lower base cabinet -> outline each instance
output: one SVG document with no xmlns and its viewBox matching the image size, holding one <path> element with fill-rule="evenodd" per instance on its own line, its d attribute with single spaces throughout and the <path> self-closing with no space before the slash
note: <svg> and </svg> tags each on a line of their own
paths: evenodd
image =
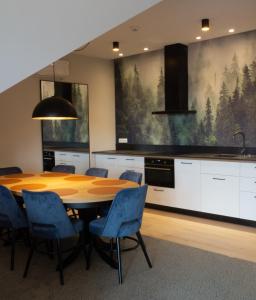
<svg viewBox="0 0 256 300">
<path fill-rule="evenodd" d="M 201 174 L 201 188 L 202 210 L 203 212 L 232 217 L 239 218 L 239 177 L 222 175 L 210 174 Z"/>
<path fill-rule="evenodd" d="M 240 218 L 249 220 L 256 221 L 256 193 L 248 192 L 240 192 Z"/>
</svg>

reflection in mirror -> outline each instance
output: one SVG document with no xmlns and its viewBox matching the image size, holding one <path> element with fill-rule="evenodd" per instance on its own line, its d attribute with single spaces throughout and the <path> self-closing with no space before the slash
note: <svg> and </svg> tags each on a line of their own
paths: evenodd
<svg viewBox="0 0 256 300">
<path fill-rule="evenodd" d="M 74 165 L 76 169 L 76 173 L 83 174 L 89 167 L 89 114 L 88 91 L 88 85 L 86 84 L 48 81 L 40 80 L 41 100 L 50 97 L 54 95 L 65 98 L 73 104 L 78 114 L 79 120 L 66 120 L 42 121 L 42 133 L 43 155 L 43 167 L 44 171 L 51 171 L 52 167 L 56 165 Z"/>
</svg>

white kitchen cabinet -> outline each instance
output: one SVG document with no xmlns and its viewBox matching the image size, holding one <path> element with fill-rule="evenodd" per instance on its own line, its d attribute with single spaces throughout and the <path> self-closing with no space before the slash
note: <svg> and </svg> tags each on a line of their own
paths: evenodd
<svg viewBox="0 0 256 300">
<path fill-rule="evenodd" d="M 142 184 L 143 182 L 144 184 L 144 157 L 129 156 L 117 155 L 95 154 L 94 153 L 95 159 L 95 167 L 104 168 L 108 169 L 108 177 L 111 178 L 119 178 L 120 175 L 124 172 L 128 170 L 138 172 L 143 174 Z"/>
<path fill-rule="evenodd" d="M 246 219 L 256 221 L 256 164 L 254 163 L 241 163 L 240 166 L 240 198 L 239 217 L 243 219 Z"/>
<path fill-rule="evenodd" d="M 246 219 L 256 221 L 256 193 L 240 191 L 240 198 L 239 217 L 243 219 Z"/>
<path fill-rule="evenodd" d="M 89 167 L 89 153 L 79 153 L 75 152 L 59 151 L 55 151 L 55 165 L 74 165 L 75 167 L 75 172 L 78 174 L 84 174 L 85 172 Z"/>
<path fill-rule="evenodd" d="M 161 187 L 152 186 L 148 186 L 148 190 L 146 200 L 147 203 L 156 204 L 166 206 L 177 207 L 175 192 L 175 190 L 171 188 Z"/>
<path fill-rule="evenodd" d="M 201 174 L 201 187 L 202 207 L 202 211 L 208 213 L 233 217 L 239 217 L 239 177 L 225 175 L 215 174 Z"/>
<path fill-rule="evenodd" d="M 179 159 L 175 159 L 175 183 L 176 199 L 175 206 L 180 208 L 198 211 L 202 210 L 201 209 L 200 185 L 200 160 Z"/>
</svg>

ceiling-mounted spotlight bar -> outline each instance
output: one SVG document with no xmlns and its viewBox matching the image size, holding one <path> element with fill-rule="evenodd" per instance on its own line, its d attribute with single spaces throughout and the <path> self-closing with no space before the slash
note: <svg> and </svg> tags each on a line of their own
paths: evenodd
<svg viewBox="0 0 256 300">
<path fill-rule="evenodd" d="M 209 19 L 205 18 L 207 19 L 202 19 L 201 22 L 202 23 L 201 30 L 207 32 L 205 31 L 209 31 L 210 30 Z"/>
<path fill-rule="evenodd" d="M 118 52 L 119 50 L 119 42 L 118 41 L 114 41 L 113 44 L 113 48 L 112 49 L 114 52 Z"/>
</svg>

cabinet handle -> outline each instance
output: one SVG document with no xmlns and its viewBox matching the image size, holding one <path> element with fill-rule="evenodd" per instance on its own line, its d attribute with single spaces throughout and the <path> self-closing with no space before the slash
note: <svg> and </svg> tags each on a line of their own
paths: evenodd
<svg viewBox="0 0 256 300">
<path fill-rule="evenodd" d="M 58 154 L 61 156 L 66 156 L 66 154 Z"/>
<path fill-rule="evenodd" d="M 211 179 L 216 180 L 218 180 L 223 181 L 227 179 L 223 178 L 219 178 L 215 177 Z"/>
<path fill-rule="evenodd" d="M 181 162 L 181 164 L 188 165 L 192 165 L 192 162 Z"/>
<path fill-rule="evenodd" d="M 164 192 L 164 190 L 160 189 L 155 189 L 155 188 L 152 190 L 159 192 Z"/>
<path fill-rule="evenodd" d="M 72 156 L 74 157 L 80 157 L 80 155 L 76 154 L 74 155 Z"/>
<path fill-rule="evenodd" d="M 107 159 L 111 160 L 115 160 L 117 158 L 112 158 L 108 157 Z"/>
<path fill-rule="evenodd" d="M 124 160 L 132 161 L 135 159 L 132 158 L 128 158 Z"/>
</svg>

